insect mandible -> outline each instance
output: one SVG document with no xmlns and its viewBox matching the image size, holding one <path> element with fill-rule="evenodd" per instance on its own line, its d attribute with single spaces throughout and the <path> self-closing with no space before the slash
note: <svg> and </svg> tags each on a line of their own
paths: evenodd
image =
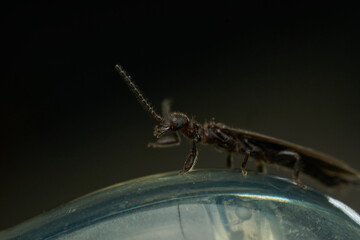
<svg viewBox="0 0 360 240">
<path fill-rule="evenodd" d="M 244 154 L 244 158 L 241 167 L 243 175 L 247 175 L 246 166 L 250 156 L 256 160 L 258 171 L 265 172 L 265 164 L 275 164 L 292 169 L 292 181 L 304 189 L 305 187 L 299 179 L 300 172 L 304 173 L 330 187 L 342 184 L 354 184 L 358 185 L 360 182 L 360 174 L 355 170 L 343 162 L 333 157 L 293 143 L 283 140 L 246 130 L 231 128 L 221 123 L 210 122 L 202 125 L 193 120 L 190 120 L 188 116 L 180 112 L 170 112 L 170 101 L 164 100 L 162 104 L 162 117 L 157 113 L 133 82 L 131 78 L 120 65 L 116 65 L 115 68 L 134 94 L 142 106 L 158 121 L 159 125 L 155 125 L 154 134 L 158 141 L 148 144 L 149 147 L 168 147 L 175 146 L 180 144 L 180 139 L 179 132 L 192 141 L 192 146 L 180 173 L 185 173 L 192 170 L 197 162 L 198 152 L 197 144 L 210 144 L 225 150 L 227 153 L 226 163 L 228 168 L 232 168 L 232 153 Z"/>
</svg>

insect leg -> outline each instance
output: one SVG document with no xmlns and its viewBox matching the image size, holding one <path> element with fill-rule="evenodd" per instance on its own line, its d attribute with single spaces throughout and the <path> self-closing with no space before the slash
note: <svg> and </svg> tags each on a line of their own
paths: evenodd
<svg viewBox="0 0 360 240">
<path fill-rule="evenodd" d="M 302 184 L 301 180 L 300 180 L 299 176 L 301 169 L 301 158 L 298 154 L 296 160 L 294 164 L 293 175 L 293 181 L 300 187 L 304 189 L 306 189 L 306 186 Z"/>
<path fill-rule="evenodd" d="M 148 147 L 170 147 L 175 146 L 180 144 L 180 140 L 179 136 L 177 132 L 172 132 L 174 133 L 162 136 L 155 142 L 148 143 Z"/>
<path fill-rule="evenodd" d="M 227 158 L 226 161 L 227 168 L 231 168 L 233 167 L 232 164 L 233 166 L 232 162 L 233 164 L 232 159 L 231 152 L 228 152 Z"/>
<path fill-rule="evenodd" d="M 257 169 L 258 172 L 266 173 L 267 171 L 266 167 L 264 163 L 261 159 L 256 159 Z"/>
<path fill-rule="evenodd" d="M 179 173 L 185 173 L 192 170 L 195 165 L 197 160 L 198 152 L 196 145 L 196 141 L 193 141 L 192 148 L 191 152 L 188 155 L 183 168 Z"/>
<path fill-rule="evenodd" d="M 249 157 L 250 155 L 250 150 L 246 150 L 245 152 L 245 156 L 241 166 L 241 169 L 244 176 L 248 175 L 247 174 L 247 172 L 245 168 Z"/>
<path fill-rule="evenodd" d="M 293 182 L 294 182 L 300 187 L 304 189 L 306 189 L 306 186 L 302 184 L 302 183 L 299 177 L 301 170 L 301 157 L 298 153 L 291 151 L 286 150 L 284 151 L 280 151 L 278 154 L 278 156 L 285 155 L 289 156 L 295 159 L 292 176 Z"/>
</svg>

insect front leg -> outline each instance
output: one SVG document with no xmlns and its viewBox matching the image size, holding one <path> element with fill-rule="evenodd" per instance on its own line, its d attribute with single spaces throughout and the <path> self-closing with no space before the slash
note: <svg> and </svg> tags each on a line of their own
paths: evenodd
<svg viewBox="0 0 360 240">
<path fill-rule="evenodd" d="M 198 152 L 196 144 L 196 143 L 195 139 L 192 144 L 192 148 L 190 153 L 188 155 L 183 168 L 179 173 L 185 173 L 192 170 L 195 165 L 197 160 Z"/>
<path fill-rule="evenodd" d="M 153 148 L 160 147 L 169 147 L 176 146 L 180 144 L 180 138 L 177 132 L 171 132 L 173 133 L 162 136 L 155 142 L 148 143 L 148 147 L 155 147 Z"/>
</svg>

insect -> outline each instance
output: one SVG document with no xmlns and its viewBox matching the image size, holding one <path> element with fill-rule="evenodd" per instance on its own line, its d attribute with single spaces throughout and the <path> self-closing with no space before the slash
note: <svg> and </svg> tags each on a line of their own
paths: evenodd
<svg viewBox="0 0 360 240">
<path fill-rule="evenodd" d="M 227 156 L 226 160 L 228 169 L 232 167 L 232 153 L 244 154 L 244 158 L 241 167 L 243 175 L 247 174 L 246 167 L 249 157 L 255 158 L 259 172 L 266 172 L 265 164 L 277 164 L 292 169 L 292 180 L 299 186 L 305 189 L 305 187 L 299 179 L 300 172 L 304 173 L 330 187 L 342 184 L 359 184 L 360 180 L 360 174 L 343 162 L 333 157 L 296 144 L 272 137 L 246 130 L 231 128 L 221 123 L 210 122 L 202 125 L 193 120 L 190 120 L 188 116 L 180 112 L 170 112 L 170 104 L 169 100 L 164 100 L 162 104 L 162 117 L 157 113 L 133 82 L 131 78 L 119 64 L 114 67 L 129 87 L 145 110 L 153 116 L 159 124 L 155 126 L 154 135 L 158 140 L 147 145 L 150 147 L 169 147 L 179 145 L 180 141 L 179 132 L 192 141 L 192 146 L 180 173 L 185 173 L 192 170 L 196 163 L 198 155 L 197 144 L 204 144 L 213 145 L 216 147 L 223 149 L 227 152 Z"/>
</svg>

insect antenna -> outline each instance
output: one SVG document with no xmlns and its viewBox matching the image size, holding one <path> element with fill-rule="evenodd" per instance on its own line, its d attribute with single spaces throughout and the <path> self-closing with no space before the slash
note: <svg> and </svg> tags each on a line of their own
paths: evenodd
<svg viewBox="0 0 360 240">
<path fill-rule="evenodd" d="M 161 116 L 155 112 L 154 108 L 153 108 L 140 91 L 131 79 L 131 78 L 126 72 L 120 65 L 115 65 L 115 68 L 116 70 L 120 75 L 129 87 L 130 89 L 138 100 L 145 110 L 149 112 L 156 120 L 160 122 L 163 120 Z"/>
</svg>

